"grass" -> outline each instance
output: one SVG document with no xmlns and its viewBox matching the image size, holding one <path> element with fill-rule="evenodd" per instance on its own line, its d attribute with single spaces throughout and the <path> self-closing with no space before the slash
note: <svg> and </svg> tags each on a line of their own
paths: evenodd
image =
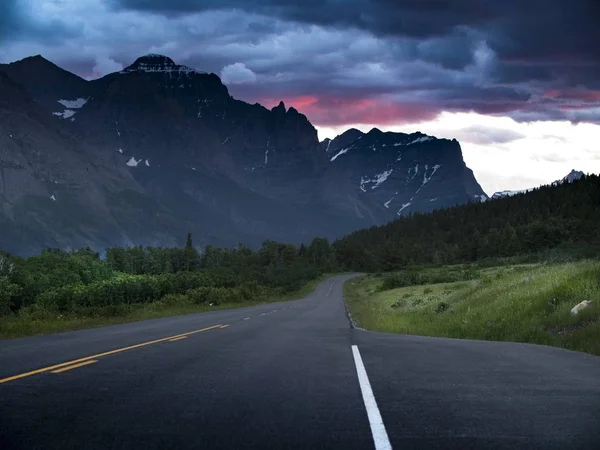
<svg viewBox="0 0 600 450">
<path fill-rule="evenodd" d="M 400 273 L 383 276 L 368 276 L 348 281 L 345 286 L 345 296 L 354 321 L 363 328 L 388 332 L 432 336 L 535 343 L 556 346 L 600 355 L 600 261 L 582 261 L 582 262 L 518 264 L 493 267 L 457 266 L 417 269 L 418 276 Z M 577 315 L 572 315 L 569 309 L 584 300 L 590 300 L 593 304 Z M 396 283 L 401 287 L 388 288 Z M 459 281 L 461 274 L 467 274 Z"/>
<path fill-rule="evenodd" d="M 170 303 L 159 301 L 146 304 L 132 305 L 125 305 L 121 308 L 115 309 L 113 316 L 99 316 L 55 315 L 49 316 L 46 312 L 42 315 L 32 313 L 0 317 L 0 339 L 13 338 L 36 335 L 48 334 L 134 322 L 167 317 L 180 316 L 218 310 L 224 310 L 252 306 L 281 301 L 289 301 L 302 298 L 312 292 L 319 283 L 335 275 L 333 274 L 325 274 L 309 282 L 296 292 L 278 295 L 274 295 L 265 301 L 227 303 L 211 306 L 206 304 L 198 305 L 193 303 L 181 302 Z"/>
</svg>

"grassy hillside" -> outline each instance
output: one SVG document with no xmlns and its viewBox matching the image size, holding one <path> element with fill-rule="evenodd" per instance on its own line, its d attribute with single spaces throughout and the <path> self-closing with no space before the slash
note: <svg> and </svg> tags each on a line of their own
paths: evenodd
<svg viewBox="0 0 600 450">
<path fill-rule="evenodd" d="M 368 276 L 349 281 L 345 287 L 346 299 L 353 318 L 359 326 L 371 330 L 398 333 L 445 337 L 524 342 L 551 345 L 600 355 L 600 261 L 582 261 L 569 263 L 555 263 L 519 264 L 485 268 L 475 265 L 462 265 L 406 270 L 384 276 Z M 570 313 L 571 308 L 584 300 L 592 300 L 592 305 L 575 316 Z"/>
</svg>

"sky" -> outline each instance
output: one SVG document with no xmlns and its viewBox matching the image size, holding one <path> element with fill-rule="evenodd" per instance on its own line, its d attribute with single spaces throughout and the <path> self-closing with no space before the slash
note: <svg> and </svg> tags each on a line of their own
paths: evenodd
<svg viewBox="0 0 600 450">
<path fill-rule="evenodd" d="M 145 53 L 161 53 L 182 64 L 219 75 L 234 97 L 272 107 L 281 100 L 305 114 L 318 130 L 320 139 L 336 136 L 352 126 L 368 132 L 373 126 L 385 131 L 420 132 L 460 140 L 466 162 L 486 192 L 533 187 L 561 178 L 572 169 L 600 173 L 600 1 L 594 0 L 106 0 L 0 0 L 0 62 L 11 62 L 37 53 L 89 80 L 123 68 Z"/>
</svg>

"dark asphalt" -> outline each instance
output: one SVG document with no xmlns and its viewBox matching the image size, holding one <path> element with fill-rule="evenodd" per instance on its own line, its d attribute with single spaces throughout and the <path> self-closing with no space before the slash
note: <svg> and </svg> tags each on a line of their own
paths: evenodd
<svg viewBox="0 0 600 450">
<path fill-rule="evenodd" d="M 535 345 L 442 339 L 374 333 L 350 328 L 342 298 L 344 275 L 322 283 L 314 293 L 303 300 L 45 336 L 0 341 L 0 379 L 100 353 L 222 324 L 230 325 L 193 334 L 176 341 L 164 341 L 97 358 L 96 363 L 59 373 L 43 372 L 0 384 L 0 449 L 315 449 L 375 449 L 351 347 L 357 345 L 393 449 L 600 449 L 600 357 Z"/>
</svg>

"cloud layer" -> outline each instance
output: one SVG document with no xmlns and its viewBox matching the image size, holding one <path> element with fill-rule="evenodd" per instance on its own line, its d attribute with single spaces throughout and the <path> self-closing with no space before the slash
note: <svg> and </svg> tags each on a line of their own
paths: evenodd
<svg viewBox="0 0 600 450">
<path fill-rule="evenodd" d="M 97 77 L 130 64 L 136 57 L 149 52 L 167 54 L 179 63 L 220 74 L 235 97 L 275 105 L 282 99 L 308 115 L 317 126 L 337 126 L 350 123 L 395 124 L 433 119 L 443 111 L 509 116 L 519 121 L 552 120 L 600 122 L 600 29 L 597 25 L 600 3 L 595 0 L 465 0 L 454 2 L 411 0 L 169 0 L 4 0 L 0 6 L 0 57 L 5 62 L 38 53 L 87 78 Z M 479 140 L 491 139 L 479 133 Z"/>
</svg>

